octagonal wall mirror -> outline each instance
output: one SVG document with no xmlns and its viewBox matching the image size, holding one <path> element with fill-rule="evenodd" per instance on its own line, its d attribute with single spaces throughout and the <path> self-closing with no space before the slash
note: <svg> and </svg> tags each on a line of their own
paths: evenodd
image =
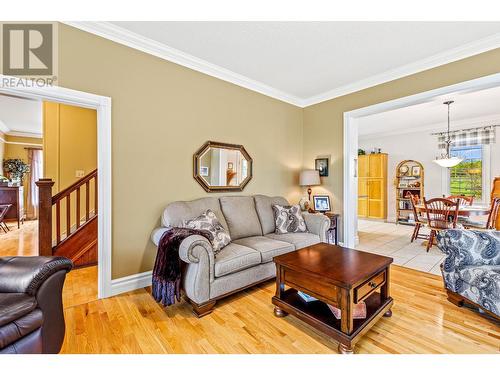
<svg viewBox="0 0 500 375">
<path fill-rule="evenodd" d="M 208 141 L 195 153 L 193 158 L 194 170 L 194 177 L 203 188 L 208 192 L 238 191 L 242 191 L 252 177 L 252 159 L 243 146 L 210 141 Z"/>
</svg>

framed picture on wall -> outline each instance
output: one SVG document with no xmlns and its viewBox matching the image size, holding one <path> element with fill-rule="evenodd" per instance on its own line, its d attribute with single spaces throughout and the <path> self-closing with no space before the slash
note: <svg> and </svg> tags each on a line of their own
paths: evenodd
<svg viewBox="0 0 500 375">
<path fill-rule="evenodd" d="M 315 211 L 324 212 L 326 212 L 331 210 L 329 196 L 325 196 L 321 195 L 323 196 L 313 196 L 313 200 L 314 208 Z"/>
<path fill-rule="evenodd" d="M 317 158 L 319 159 L 315 159 L 315 169 L 319 171 L 319 175 L 322 177 L 327 177 L 329 174 L 329 159 L 327 158 Z"/>
<path fill-rule="evenodd" d="M 421 173 L 421 167 L 419 166 L 412 166 L 411 173 L 411 175 L 415 177 L 419 177 Z"/>
</svg>

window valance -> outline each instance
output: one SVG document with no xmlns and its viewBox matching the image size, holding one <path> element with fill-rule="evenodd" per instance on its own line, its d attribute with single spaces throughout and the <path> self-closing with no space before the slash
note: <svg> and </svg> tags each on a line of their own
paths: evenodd
<svg viewBox="0 0 500 375">
<path fill-rule="evenodd" d="M 450 131 L 450 137 L 453 147 L 469 146 L 492 144 L 496 142 L 496 127 L 499 125 L 492 125 L 488 126 L 475 128 Z M 447 132 L 441 132 L 439 133 L 432 133 L 438 137 L 438 149 L 446 149 Z"/>
</svg>

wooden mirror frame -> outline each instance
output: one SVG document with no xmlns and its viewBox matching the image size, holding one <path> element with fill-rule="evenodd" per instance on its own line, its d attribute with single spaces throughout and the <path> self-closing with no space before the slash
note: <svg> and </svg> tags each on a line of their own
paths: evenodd
<svg viewBox="0 0 500 375">
<path fill-rule="evenodd" d="M 193 178 L 208 192 L 220 192 L 243 191 L 244 188 L 252 178 L 253 174 L 253 162 L 251 157 L 242 145 L 231 144 L 212 141 L 208 141 L 197 150 L 193 156 Z M 217 148 L 235 150 L 239 150 L 248 162 L 248 170 L 247 177 L 237 186 L 210 186 L 207 182 L 199 173 L 199 163 L 200 157 L 210 148 Z"/>
</svg>

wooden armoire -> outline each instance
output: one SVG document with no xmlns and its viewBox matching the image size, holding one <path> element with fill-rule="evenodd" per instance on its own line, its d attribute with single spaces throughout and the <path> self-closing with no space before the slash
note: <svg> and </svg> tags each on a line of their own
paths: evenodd
<svg viewBox="0 0 500 375">
<path fill-rule="evenodd" d="M 387 215 L 387 167 L 388 155 L 384 153 L 375 153 L 377 154 L 358 155 L 358 217 L 364 218 L 381 219 L 386 219 Z"/>
</svg>

